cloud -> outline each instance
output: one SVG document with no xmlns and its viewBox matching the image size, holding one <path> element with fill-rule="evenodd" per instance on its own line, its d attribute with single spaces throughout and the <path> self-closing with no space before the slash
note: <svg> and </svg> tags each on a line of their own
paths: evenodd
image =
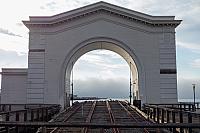
<svg viewBox="0 0 200 133">
<path fill-rule="evenodd" d="M 200 59 L 196 59 L 191 62 L 192 67 L 196 68 L 200 68 Z"/>
<path fill-rule="evenodd" d="M 16 25 L 20 27 L 24 26 L 25 25 L 21 22 L 17 22 Z"/>
<path fill-rule="evenodd" d="M 55 10 L 57 7 L 57 3 L 53 1 L 46 3 L 45 6 L 41 6 L 40 9 L 45 9 L 45 7 L 51 9 L 51 10 Z"/>
<path fill-rule="evenodd" d="M 20 37 L 12 36 L 9 35 L 9 36 L 5 34 L 0 34 L 0 49 L 2 49 L 8 51 L 15 51 L 19 53 L 24 52 L 28 52 L 28 39 L 24 37 Z"/>
<path fill-rule="evenodd" d="M 25 53 L 18 54 L 17 52 L 13 51 L 8 51 L 1 49 L 0 50 L 0 68 L 5 68 L 3 67 L 10 68 L 19 67 L 23 67 L 23 68 L 27 67 L 27 54 Z"/>
<path fill-rule="evenodd" d="M 192 51 L 192 52 L 199 53 L 200 53 L 200 44 L 192 43 L 181 42 L 177 42 L 177 46 L 180 47 L 185 48 Z"/>
<path fill-rule="evenodd" d="M 128 68 L 128 64 L 126 62 L 121 56 L 114 52 L 107 50 L 95 50 L 90 52 L 89 52 L 80 57 L 79 62 L 80 60 L 79 65 L 81 61 L 82 62 L 87 62 L 89 64 L 93 64 L 106 70 L 111 69 Z"/>
<path fill-rule="evenodd" d="M 51 12 L 51 15 L 53 12 L 53 15 L 63 12 L 64 12 L 77 8 L 93 3 L 89 0 L 72 0 L 74 1 L 66 0 L 57 0 L 56 2 L 52 0 L 49 1 L 45 1 L 41 6 L 40 4 L 40 9 L 44 11 L 45 10 L 49 12 L 47 13 Z"/>
<path fill-rule="evenodd" d="M 125 60 L 117 54 L 111 51 L 105 50 L 95 50 L 90 52 L 89 52 L 80 57 L 74 66 L 74 72 L 75 78 L 80 79 L 78 78 L 84 79 L 93 77 L 97 77 L 101 79 L 104 79 L 122 77 L 127 78 L 129 74 L 129 67 Z"/>
<path fill-rule="evenodd" d="M 9 30 L 1 28 L 0 29 L 0 33 L 12 36 L 22 37 L 22 36 L 9 31 Z"/>
<path fill-rule="evenodd" d="M 75 80 L 74 83 L 74 93 L 78 95 L 79 96 L 96 96 L 100 97 L 115 98 L 128 98 L 129 92 L 129 81 L 126 79 L 121 78 L 117 79 L 107 79 L 105 80 L 97 78 L 89 78 L 85 80 Z"/>
<path fill-rule="evenodd" d="M 95 55 L 100 56 L 98 55 L 102 56 L 100 55 L 111 57 L 109 58 L 116 59 L 121 59 L 122 57 L 118 54 L 109 50 L 101 49 L 103 50 L 95 50 L 95 52 L 92 52 L 91 55 Z"/>
<path fill-rule="evenodd" d="M 75 94 L 79 95 L 80 96 L 94 96 L 112 98 L 128 98 L 129 92 L 129 67 L 122 57 L 115 53 L 111 51 L 107 50 L 95 50 L 85 54 L 79 58 L 74 67 L 74 85 L 75 91 L 74 89 Z"/>
<path fill-rule="evenodd" d="M 0 70 L 1 72 L 1 68 L 26 68 L 28 67 L 27 62 L 28 58 L 27 60 L 27 53 L 22 53 L 18 54 L 20 53 L 13 51 L 8 51 L 1 49 L 0 50 Z M 1 74 L 0 76 L 0 85 L 1 83 Z"/>
</svg>

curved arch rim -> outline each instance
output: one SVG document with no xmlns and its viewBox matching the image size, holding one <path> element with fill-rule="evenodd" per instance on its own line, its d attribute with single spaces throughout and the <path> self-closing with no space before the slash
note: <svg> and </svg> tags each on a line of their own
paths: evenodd
<svg viewBox="0 0 200 133">
<path fill-rule="evenodd" d="M 116 39 L 104 37 L 94 37 L 96 38 L 91 38 L 83 41 L 76 45 L 75 46 L 65 57 L 65 59 L 60 70 L 60 80 L 61 78 L 59 85 L 59 98 L 60 96 L 60 91 L 63 92 L 65 92 L 65 87 L 66 73 L 67 69 L 70 64 L 71 60 L 72 60 L 74 55 L 80 50 L 84 47 L 90 44 L 97 42 L 104 42 L 111 43 L 121 48 L 130 55 L 130 56 L 135 63 L 136 67 L 138 71 L 139 87 L 140 88 L 142 88 L 143 92 L 141 92 L 145 95 L 145 77 L 145 73 L 144 68 L 142 63 L 139 59 L 135 54 L 134 50 L 132 49 L 127 45 L 123 42 Z M 60 101 L 61 105 L 63 103 L 65 106 L 65 101 L 63 102 L 61 102 L 62 100 L 61 98 Z M 145 96 L 143 100 L 142 102 L 145 102 L 147 98 Z M 96 50 L 94 49 L 93 49 L 89 51 Z M 79 58 L 82 56 L 78 57 Z M 65 99 L 64 97 L 63 99 Z"/>
</svg>

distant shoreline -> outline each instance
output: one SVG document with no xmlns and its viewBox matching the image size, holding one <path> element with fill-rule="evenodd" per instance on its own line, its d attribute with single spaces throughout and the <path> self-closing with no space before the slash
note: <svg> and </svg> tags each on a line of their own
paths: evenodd
<svg viewBox="0 0 200 133">
<path fill-rule="evenodd" d="M 191 99 L 178 99 L 178 102 L 193 102 L 195 100 Z M 200 102 L 200 99 L 196 98 L 198 99 L 195 99 L 196 102 Z"/>
<path fill-rule="evenodd" d="M 104 98 L 94 97 L 74 97 L 73 100 L 95 100 L 106 99 L 108 98 Z"/>
<path fill-rule="evenodd" d="M 120 100 L 118 99 L 123 100 L 130 100 L 127 98 L 112 98 L 98 97 L 73 97 L 73 100 L 94 100 L 107 99 L 113 99 L 113 100 L 117 99 Z M 192 104 L 193 100 L 194 99 L 178 99 L 178 102 L 191 102 Z M 196 102 L 200 102 L 200 99 L 196 98 L 198 99 L 195 99 Z"/>
</svg>

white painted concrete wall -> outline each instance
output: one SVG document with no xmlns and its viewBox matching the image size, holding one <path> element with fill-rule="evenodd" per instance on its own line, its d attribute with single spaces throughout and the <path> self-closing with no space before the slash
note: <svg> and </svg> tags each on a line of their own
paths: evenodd
<svg viewBox="0 0 200 133">
<path fill-rule="evenodd" d="M 177 91 L 177 76 L 176 71 L 177 73 L 176 66 L 176 54 L 175 35 L 175 28 L 163 27 L 163 34 L 159 35 L 160 49 L 160 69 L 170 69 L 175 71 L 174 73 L 168 74 L 160 74 L 160 86 L 161 93 L 160 95 L 162 104 L 163 103 L 171 103 L 178 102 Z"/>
<path fill-rule="evenodd" d="M 27 82 L 27 69 L 19 69 L 14 68 L 10 69 L 2 69 L 2 73 L 1 71 L 2 76 L 1 93 L 1 104 L 26 104 L 26 100 Z"/>
<path fill-rule="evenodd" d="M 45 78 L 44 93 L 41 93 L 41 96 L 44 95 L 44 103 L 58 103 L 63 100 L 64 91 L 62 85 L 60 81 L 63 80 L 61 76 L 61 71 L 63 68 L 63 64 L 65 61 L 70 52 L 77 47 L 83 42 L 89 39 L 94 38 L 102 37 L 109 38 L 120 41 L 127 45 L 134 53 L 136 55 L 143 66 L 144 71 L 141 73 L 144 75 L 145 81 L 141 81 L 143 85 L 141 89 L 146 93 L 141 96 L 141 100 L 146 99 L 146 100 L 142 102 L 153 103 L 161 103 L 163 95 L 161 97 L 160 70 L 161 66 L 160 53 L 160 41 L 158 37 L 159 35 L 163 35 L 163 32 L 161 28 L 153 27 L 138 23 L 128 21 L 123 19 L 108 15 L 104 14 L 100 14 L 80 19 L 79 21 L 75 21 L 68 24 L 47 28 L 40 27 L 39 29 L 33 27 L 30 31 L 30 38 L 34 38 L 33 40 L 34 44 L 30 42 L 30 49 L 34 49 L 45 48 Z M 29 58 L 30 63 L 32 59 Z M 45 42 L 45 45 L 41 42 Z M 32 99 L 35 99 L 34 95 Z M 41 36 L 43 37 L 41 40 Z"/>
<path fill-rule="evenodd" d="M 45 79 L 44 72 L 45 62 L 44 58 L 45 54 L 43 51 L 41 52 L 36 49 L 35 51 L 29 51 L 28 64 L 28 77 L 27 96 L 27 103 L 44 103 L 44 83 Z M 30 46 L 34 46 L 35 45 L 34 42 L 30 41 Z"/>
</svg>

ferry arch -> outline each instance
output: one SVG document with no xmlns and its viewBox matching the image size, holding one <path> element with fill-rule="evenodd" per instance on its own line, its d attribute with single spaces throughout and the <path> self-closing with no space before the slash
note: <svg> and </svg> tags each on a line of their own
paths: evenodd
<svg viewBox="0 0 200 133">
<path fill-rule="evenodd" d="M 103 2 L 99 2 L 84 7 L 52 16 L 31 16 L 29 21 L 23 21 L 23 22 L 29 30 L 29 41 L 28 64 L 28 69 L 24 70 L 15 69 L 3 69 L 2 73 L 3 77 L 2 83 L 4 88 L 3 93 L 6 92 L 6 85 L 8 82 L 8 73 L 12 74 L 15 73 L 15 79 L 17 74 L 24 73 L 24 78 L 20 80 L 26 80 L 26 84 L 24 89 L 26 93 L 25 97 L 22 101 L 26 103 L 31 103 L 60 104 L 63 106 L 69 106 L 70 80 L 70 74 L 73 66 L 72 64 L 82 55 L 92 50 L 101 49 L 105 49 L 113 51 L 122 56 L 130 66 L 133 74 L 132 80 L 135 84 L 135 91 L 138 91 L 137 99 L 141 99 L 143 103 L 177 103 L 177 86 L 176 61 L 175 28 L 180 24 L 181 20 L 175 20 L 175 16 L 153 16 L 131 10 Z M 10 103 L 16 99 L 8 99 Z M 13 84 L 13 86 L 17 86 L 17 84 Z"/>
</svg>

